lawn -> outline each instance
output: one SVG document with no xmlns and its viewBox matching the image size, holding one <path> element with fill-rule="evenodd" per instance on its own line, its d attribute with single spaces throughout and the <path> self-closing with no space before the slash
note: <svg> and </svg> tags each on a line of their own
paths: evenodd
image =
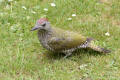
<svg viewBox="0 0 120 80">
<path fill-rule="evenodd" d="M 0 80 L 120 80 L 120 1 L 118 0 L 0 0 Z M 37 35 L 37 31 L 33 32 L 30 31 L 33 26 L 35 25 L 36 21 L 37 20 L 42 17 L 46 17 L 50 21 L 52 26 L 60 28 L 66 30 L 77 32 L 87 37 L 91 37 L 99 41 L 99 44 L 113 51 L 110 54 L 106 55 L 102 55 L 93 51 L 85 50 L 81 50 L 77 52 L 76 52 L 71 56 L 65 59 L 61 58 L 65 55 L 52 53 L 43 48 L 38 40 Z"/>
</svg>

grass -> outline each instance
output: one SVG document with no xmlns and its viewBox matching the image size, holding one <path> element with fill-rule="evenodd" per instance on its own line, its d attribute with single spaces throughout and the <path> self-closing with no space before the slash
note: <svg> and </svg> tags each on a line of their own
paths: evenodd
<svg viewBox="0 0 120 80">
<path fill-rule="evenodd" d="M 120 78 L 120 38 L 120 2 L 119 0 L 48 0 L 16 0 L 10 1 L 4 0 L 0 0 L 0 80 L 119 80 Z M 30 32 L 30 30 L 35 24 L 36 20 L 40 18 L 45 16 L 48 18 L 52 25 L 66 30 L 70 30 L 76 32 L 78 32 L 83 35 L 87 36 L 92 37 L 99 41 L 100 44 L 112 50 L 112 53 L 108 55 L 101 55 L 95 52 L 91 51 L 86 51 L 84 50 L 79 52 L 75 52 L 72 56 L 64 60 L 61 58 L 64 57 L 60 54 L 55 54 L 48 51 L 43 48 L 40 44 L 37 37 L 36 32 Z M 50 6 L 51 1 L 52 2 L 53 2 L 57 5 L 54 7 Z M 110 33 L 110 36 L 105 36 L 106 31 Z M 71 17 L 72 13 L 78 15 L 75 17 Z M 48 11 L 44 11 L 43 8 L 48 8 Z M 71 21 L 67 20 L 70 16 L 72 19 Z"/>
</svg>

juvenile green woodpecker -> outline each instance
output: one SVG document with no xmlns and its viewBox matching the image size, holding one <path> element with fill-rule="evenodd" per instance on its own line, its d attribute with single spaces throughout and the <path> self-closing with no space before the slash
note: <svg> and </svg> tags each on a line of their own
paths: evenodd
<svg viewBox="0 0 120 80">
<path fill-rule="evenodd" d="M 85 48 L 89 48 L 102 53 L 110 53 L 110 50 L 105 49 L 98 46 L 97 46 L 92 38 L 87 38 L 77 33 L 70 31 L 66 31 L 62 29 L 53 27 L 51 27 L 50 23 L 46 18 L 43 18 L 39 19 L 36 23 L 35 27 L 33 27 L 31 31 L 38 30 L 38 36 L 39 40 L 43 47 L 50 51 L 57 52 L 58 54 L 58 52 L 62 53 L 61 52 L 66 54 L 65 58 L 71 55 L 73 51 L 77 50 L 75 49 Z"/>
</svg>

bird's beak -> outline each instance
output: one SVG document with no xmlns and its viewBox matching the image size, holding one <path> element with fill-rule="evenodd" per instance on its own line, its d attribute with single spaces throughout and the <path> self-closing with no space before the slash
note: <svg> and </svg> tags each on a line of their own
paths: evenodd
<svg viewBox="0 0 120 80">
<path fill-rule="evenodd" d="M 39 29 L 39 27 L 37 26 L 34 27 L 30 30 L 33 31 Z"/>
</svg>

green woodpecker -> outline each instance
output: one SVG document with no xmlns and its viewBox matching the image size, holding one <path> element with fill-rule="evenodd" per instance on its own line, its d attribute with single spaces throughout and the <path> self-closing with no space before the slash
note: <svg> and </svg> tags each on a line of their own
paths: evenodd
<svg viewBox="0 0 120 80">
<path fill-rule="evenodd" d="M 87 38 L 77 33 L 70 31 L 66 31 L 62 29 L 53 27 L 51 27 L 50 23 L 46 18 L 42 18 L 40 19 L 36 22 L 35 28 L 34 26 L 31 31 L 38 30 L 38 36 L 39 40 L 43 47 L 50 51 L 56 52 L 60 52 L 61 54 L 61 52 L 66 54 L 65 58 L 71 55 L 73 51 L 77 50 L 75 49 L 85 48 L 89 48 L 102 53 L 108 53 L 111 51 L 100 47 L 95 44 L 95 40 L 94 40 L 91 38 Z"/>
</svg>

